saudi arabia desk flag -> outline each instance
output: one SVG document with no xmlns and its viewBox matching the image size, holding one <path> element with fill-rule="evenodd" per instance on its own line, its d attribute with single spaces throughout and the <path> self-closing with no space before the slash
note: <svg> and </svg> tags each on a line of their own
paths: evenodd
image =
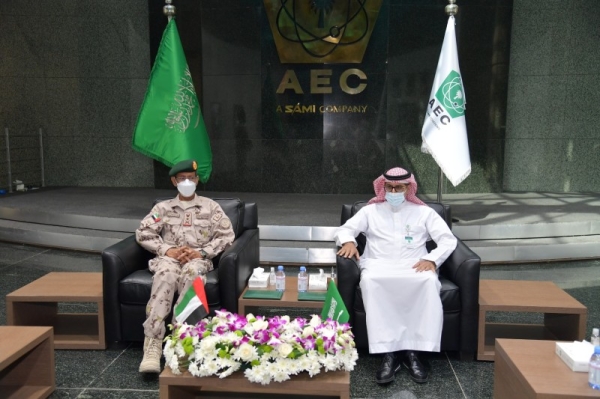
<svg viewBox="0 0 600 399">
<path fill-rule="evenodd" d="M 185 322 L 188 324 L 194 325 L 204 318 L 209 314 L 209 309 L 204 288 L 204 284 L 201 278 L 197 277 L 193 282 L 189 289 L 185 293 L 180 303 L 174 309 L 176 319 L 179 324 Z"/>
<path fill-rule="evenodd" d="M 151 73 L 147 90 L 135 127 L 132 144 L 134 149 L 169 166 L 186 159 L 196 159 L 198 166 L 198 174 L 202 182 L 208 181 L 212 168 L 212 156 L 209 139 L 201 113 L 198 100 L 177 29 L 174 17 L 169 22 L 164 32 Z"/>
<path fill-rule="evenodd" d="M 455 187 L 459 184 L 471 173 L 471 166 L 465 117 L 466 100 L 459 66 L 455 33 L 455 21 L 454 16 L 450 16 L 448 21 L 441 52 L 432 89 L 427 107 L 427 111 L 422 130 L 422 151 L 431 154 L 443 172 Z"/>
<path fill-rule="evenodd" d="M 327 292 L 326 297 L 322 311 L 321 318 L 324 320 L 328 318 L 339 322 L 340 323 L 347 323 L 349 320 L 349 314 L 342 299 L 336 286 L 333 280 L 330 280 Z"/>
</svg>

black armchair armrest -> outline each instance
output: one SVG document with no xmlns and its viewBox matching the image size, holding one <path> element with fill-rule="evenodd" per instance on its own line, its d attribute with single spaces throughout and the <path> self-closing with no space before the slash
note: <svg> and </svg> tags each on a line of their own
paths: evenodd
<svg viewBox="0 0 600 399">
<path fill-rule="evenodd" d="M 459 239 L 458 240 L 456 249 L 449 257 L 440 268 L 440 273 L 459 287 L 461 295 L 461 343 L 460 345 L 462 352 L 475 352 L 477 344 L 477 336 L 479 305 L 478 303 L 479 295 L 480 257 L 476 254 Z"/>
<path fill-rule="evenodd" d="M 360 281 L 360 269 L 355 258 L 345 258 L 338 255 L 336 258 L 338 290 L 350 315 L 350 324 L 352 325 L 354 321 L 354 305 L 356 290 Z"/>
<path fill-rule="evenodd" d="M 221 305 L 230 312 L 237 313 L 238 309 L 238 299 L 245 287 L 253 269 L 259 265 L 259 229 L 251 229 L 243 232 L 221 255 L 217 269 L 219 277 L 219 289 L 221 293 Z"/>
<path fill-rule="evenodd" d="M 148 267 L 148 262 L 154 255 L 142 248 L 136 241 L 133 235 L 105 249 L 102 253 L 103 285 L 103 295 L 105 322 L 105 330 L 107 342 L 120 341 L 121 322 L 120 306 L 118 289 L 120 280 L 137 270 L 143 269 Z"/>
</svg>

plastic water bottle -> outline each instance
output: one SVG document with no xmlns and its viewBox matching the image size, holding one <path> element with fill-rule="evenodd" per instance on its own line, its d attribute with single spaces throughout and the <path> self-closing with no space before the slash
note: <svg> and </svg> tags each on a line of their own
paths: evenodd
<svg viewBox="0 0 600 399">
<path fill-rule="evenodd" d="M 589 385 L 592 389 L 600 390 L 600 346 L 595 346 L 594 353 L 591 357 L 589 364 L 589 375 L 588 379 Z"/>
<path fill-rule="evenodd" d="M 591 337 L 590 342 L 594 347 L 599 346 L 600 346 L 600 336 L 599 329 L 597 328 L 593 328 Z"/>
<path fill-rule="evenodd" d="M 279 265 L 276 274 L 276 290 L 279 291 L 285 291 L 285 278 L 284 267 L 281 265 Z"/>
<path fill-rule="evenodd" d="M 269 285 L 271 286 L 275 286 L 276 284 L 276 275 L 274 267 L 272 267 L 270 268 L 269 281 Z"/>
<path fill-rule="evenodd" d="M 298 292 L 306 292 L 308 288 L 308 275 L 306 271 L 306 267 L 301 265 L 300 270 L 300 271 L 298 275 Z"/>
</svg>

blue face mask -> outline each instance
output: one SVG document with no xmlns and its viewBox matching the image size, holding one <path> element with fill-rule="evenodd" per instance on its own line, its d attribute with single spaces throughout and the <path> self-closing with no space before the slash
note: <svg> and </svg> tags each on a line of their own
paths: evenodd
<svg viewBox="0 0 600 399">
<path fill-rule="evenodd" d="M 396 193 L 390 192 L 386 192 L 385 197 L 386 200 L 391 206 L 396 207 L 402 204 L 405 200 L 405 193 L 403 192 Z"/>
</svg>

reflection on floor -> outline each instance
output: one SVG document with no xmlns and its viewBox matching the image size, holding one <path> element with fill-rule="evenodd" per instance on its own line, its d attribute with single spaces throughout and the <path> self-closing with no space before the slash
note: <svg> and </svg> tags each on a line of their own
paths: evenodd
<svg viewBox="0 0 600 399">
<path fill-rule="evenodd" d="M 140 375 L 137 370 L 142 355 L 141 344 L 126 344 L 103 351 L 56 350 L 56 390 L 50 398 L 158 398 L 158 377 Z M 380 357 L 361 353 L 356 369 L 351 375 L 351 398 L 492 398 L 494 363 L 458 360 L 453 353 L 441 353 L 430 356 L 428 360 L 432 373 L 429 383 L 418 385 L 412 382 L 405 371 L 399 372 L 394 382 L 386 386 L 379 386 L 374 379 L 375 371 L 379 367 Z M 0 243 L 0 325 L 6 325 L 6 310 L 5 295 L 52 271 L 78 271 L 101 272 L 100 255 Z M 482 268 L 481 279 L 551 280 L 588 307 L 587 337 L 591 334 L 592 327 L 600 327 L 600 260 L 592 260 L 547 264 L 536 264 L 501 266 L 487 266 Z M 517 320 L 527 322 L 540 317 L 535 314 L 498 314 L 492 315 L 499 320 Z M 76 305 L 81 307 L 80 311 L 86 311 L 86 304 Z"/>
</svg>

